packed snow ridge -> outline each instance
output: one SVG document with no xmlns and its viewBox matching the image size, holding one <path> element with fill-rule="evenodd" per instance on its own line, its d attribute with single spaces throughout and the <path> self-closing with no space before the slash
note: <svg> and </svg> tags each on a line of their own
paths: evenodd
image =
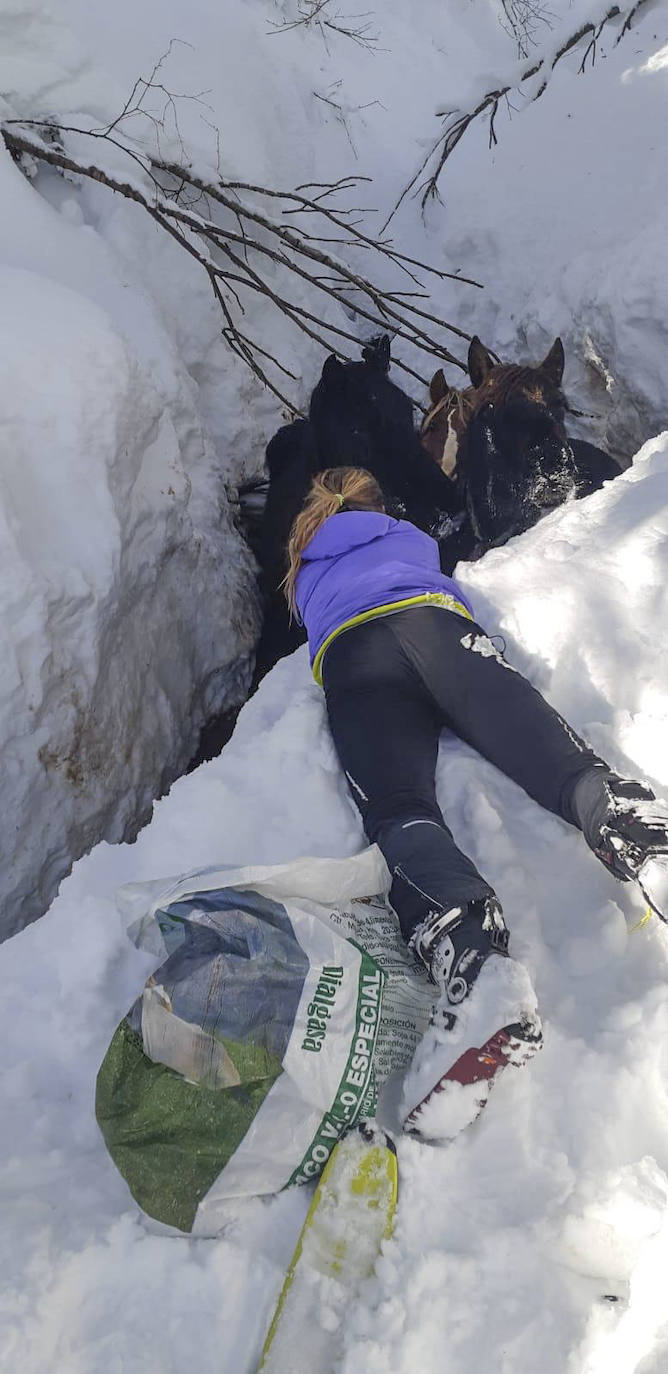
<svg viewBox="0 0 668 1374">
<path fill-rule="evenodd" d="M 5 932 L 44 906 L 71 857 L 98 838 L 128 835 L 191 751 L 199 718 L 243 690 L 254 626 L 252 567 L 230 519 L 224 485 L 260 469 L 265 441 L 282 419 L 225 351 L 207 285 L 130 205 L 41 170 L 32 183 L 0 153 L 2 555 L 0 705 L 0 797 L 5 825 L 0 887 Z M 446 735 L 439 760 L 438 795 L 454 833 L 502 897 L 516 955 L 531 970 L 544 1023 L 546 1048 L 532 1065 L 498 1085 L 483 1117 L 447 1150 L 400 1143 L 401 1190 L 394 1237 L 344 1317 L 338 1374 L 470 1374 L 481 1369 L 526 1374 L 549 1374 L 664 1374 L 668 1364 L 665 1287 L 668 1258 L 668 936 L 658 920 L 631 934 L 644 912 L 632 890 L 607 875 L 571 828 L 542 811 L 486 762 Z M 221 1239 L 197 1240 L 166 1234 L 140 1214 L 105 1150 L 93 1113 L 93 1081 L 116 1025 L 139 994 L 152 965 L 127 939 L 113 899 L 118 886 L 215 864 L 278 863 L 306 854 L 345 857 L 365 842 L 327 730 L 324 704 L 302 651 L 277 665 L 248 704 L 223 755 L 175 783 L 133 845 L 101 843 L 76 863 L 44 918 L 1 946 L 0 1367 L 4 1374 L 182 1373 L 185 1368 L 252 1374 L 309 1199 L 305 1188 L 238 1204 Z M 662 7 L 644 5 L 631 34 L 580 76 L 580 51 L 559 65 L 540 100 L 499 111 L 495 149 L 481 124 L 462 139 L 425 224 L 408 198 L 392 227 L 402 251 L 485 282 L 484 292 L 434 284 L 433 308 L 513 362 L 536 360 L 560 333 L 568 354 L 567 389 L 586 435 L 626 458 L 665 424 L 668 228 L 663 136 L 668 55 Z M 383 212 L 392 205 L 438 130 L 435 108 L 470 107 L 517 64 L 499 4 L 461 6 L 459 0 L 387 1 L 375 11 L 380 44 L 373 52 L 312 24 L 276 34 L 274 21 L 297 15 L 293 0 L 143 0 L 0 0 L 0 85 L 10 114 L 114 118 L 134 85 L 178 34 L 168 86 L 205 97 L 181 108 L 181 131 L 197 152 L 212 123 L 239 179 L 283 187 L 350 174 L 351 163 L 374 178 L 368 199 Z M 482 625 L 505 638 L 508 656 L 616 768 L 668 790 L 668 439 L 652 441 L 623 476 L 585 502 L 569 505 L 461 574 Z M 270 341 L 305 385 L 317 376 L 321 351 Z M 594 13 L 593 0 L 554 0 L 550 8 L 576 26 Z"/>
<path fill-rule="evenodd" d="M 0 544 L 3 573 L 0 626 L 4 649 L 0 681 L 0 768 L 5 835 L 0 862 L 0 938 L 43 913 L 71 862 L 101 839 L 133 839 L 155 800 L 184 769 L 195 751 L 201 727 L 210 714 L 241 702 L 247 690 L 258 615 L 252 559 L 232 523 L 221 467 L 197 411 L 197 390 L 148 296 L 128 287 L 120 266 L 83 219 L 80 205 L 58 178 L 59 207 L 28 184 L 3 148 L 0 152 L 0 200 L 13 208 L 0 227 L 2 465 L 0 469 Z"/>
<path fill-rule="evenodd" d="M 645 908 L 633 885 L 617 883 L 594 858 L 576 830 L 542 809 L 482 758 L 447 733 L 442 740 L 437 779 L 439 801 L 456 837 L 499 893 L 511 931 L 512 952 L 531 972 L 543 1021 L 545 1048 L 527 1068 L 503 1075 L 480 1119 L 448 1148 L 399 1141 L 400 1192 L 395 1228 L 372 1278 L 361 1284 L 341 1323 L 337 1374 L 475 1374 L 482 1369 L 517 1374 L 539 1374 L 665 1374 L 668 1360 L 665 1277 L 668 1260 L 668 934 L 658 918 L 634 932 Z M 360 820 L 336 760 L 321 691 L 311 678 L 305 646 L 276 665 L 244 708 L 223 754 L 175 783 L 133 845 L 101 845 L 77 863 L 45 917 L 0 947 L 3 1112 L 0 1118 L 0 1189 L 2 1193 L 0 1367 L 2 1374 L 109 1374 L 181 1373 L 186 1368 L 252 1374 L 309 1200 L 308 1188 L 230 1203 L 223 1235 L 213 1240 L 179 1236 L 140 1214 L 104 1146 L 93 1112 L 94 1080 L 114 1030 L 162 959 L 130 944 L 114 896 L 121 884 L 165 880 L 207 865 L 278 864 L 299 856 L 346 857 L 365 846 Z M 587 500 L 558 509 L 532 530 L 465 571 L 466 589 L 487 632 L 504 634 L 508 656 L 616 767 L 650 781 L 661 796 L 668 790 L 668 642 L 657 630 L 668 617 L 668 434 L 646 445 L 627 472 Z M 329 1308 L 313 1308 L 303 1341 L 331 1320 Z"/>
<path fill-rule="evenodd" d="M 72 860 L 100 839 L 130 838 L 191 755 L 204 718 L 244 697 L 257 622 L 252 563 L 231 522 L 226 490 L 261 469 L 264 445 L 283 417 L 221 340 L 221 321 L 202 271 L 137 208 L 98 186 L 36 168 L 32 185 L 2 148 L 0 155 L 0 257 L 3 296 L 0 404 L 3 585 L 0 618 L 6 649 L 0 674 L 0 798 L 7 823 L 0 868 L 0 936 L 43 911 Z M 588 416 L 571 422 L 624 460 L 665 420 L 666 231 L 664 174 L 660 138 L 667 51 L 651 6 L 639 14 L 635 43 L 612 43 L 585 78 L 578 75 L 579 55 L 558 65 L 541 100 L 497 121 L 498 145 L 490 156 L 487 129 L 474 126 L 448 165 L 444 209 L 434 205 L 424 223 L 408 198 L 391 229 L 403 252 L 483 281 L 484 291 L 432 280 L 434 309 L 511 360 L 541 357 L 557 332 L 567 345 L 567 393 Z M 119 116 L 135 81 L 169 51 L 165 88 L 201 97 L 178 103 L 179 134 L 192 157 L 215 169 L 217 128 L 227 171 L 258 184 L 287 187 L 363 172 L 373 177 L 368 199 L 384 215 L 414 171 L 437 128 L 433 110 L 451 102 L 464 109 L 517 70 L 515 42 L 503 26 L 503 9 L 425 0 L 418 25 L 397 0 L 373 17 L 379 43 L 370 48 L 310 24 L 277 32 L 276 23 L 296 17 L 290 0 L 225 5 L 149 0 L 142 6 L 11 0 L 0 6 L 0 114 L 104 125 Z M 317 344 L 269 330 L 262 301 L 248 310 L 249 327 L 302 379 L 304 400 L 323 360 Z M 573 7 L 559 0 L 544 41 L 595 12 L 589 0 Z"/>
</svg>

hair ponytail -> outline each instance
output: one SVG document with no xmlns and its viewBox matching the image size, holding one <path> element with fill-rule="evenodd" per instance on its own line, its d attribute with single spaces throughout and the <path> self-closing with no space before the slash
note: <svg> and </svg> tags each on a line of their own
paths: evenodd
<svg viewBox="0 0 668 1374">
<path fill-rule="evenodd" d="M 288 573 L 281 584 L 292 616 L 296 615 L 296 581 L 300 568 L 304 549 L 328 518 L 345 507 L 361 510 L 384 511 L 384 499 L 381 489 L 373 476 L 365 469 L 350 467 L 339 467 L 324 470 L 314 478 L 304 506 L 292 524 L 287 547 Z"/>
</svg>

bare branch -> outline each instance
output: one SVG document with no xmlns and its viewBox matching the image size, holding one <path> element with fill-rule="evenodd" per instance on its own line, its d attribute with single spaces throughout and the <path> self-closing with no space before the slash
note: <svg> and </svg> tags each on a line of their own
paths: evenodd
<svg viewBox="0 0 668 1374">
<path fill-rule="evenodd" d="M 162 118 L 152 114 L 142 106 L 150 90 L 164 93 L 162 82 L 155 81 L 165 53 L 148 78 L 139 78 L 118 118 L 103 128 L 88 129 L 37 120 L 9 120 L 0 124 L 3 139 L 14 156 L 31 158 L 94 181 L 136 203 L 196 261 L 205 274 L 223 318 L 222 337 L 229 348 L 294 415 L 300 413 L 296 402 L 283 392 L 275 373 L 297 384 L 295 373 L 262 342 L 252 337 L 243 321 L 249 292 L 263 297 L 295 328 L 327 351 L 346 359 L 358 357 L 359 337 L 330 316 L 333 302 L 338 316 L 342 304 L 350 305 L 358 318 L 422 353 L 437 356 L 465 371 L 465 364 L 446 348 L 440 336 L 444 330 L 468 341 L 469 335 L 425 308 L 429 298 L 420 275 L 426 274 L 477 284 L 401 254 L 390 239 L 376 240 L 356 224 L 357 208 L 339 201 L 367 178 L 345 177 L 334 183 L 312 183 L 287 192 L 228 180 L 214 173 L 209 180 L 195 174 L 187 158 L 166 158 L 159 152 L 165 112 L 172 118 L 172 97 L 167 93 Z M 416 289 L 403 290 L 397 281 L 382 285 L 337 254 L 361 250 L 377 264 L 409 277 Z M 124 139 L 123 122 L 139 114 L 146 116 L 155 134 L 157 155 Z M 127 177 L 104 165 L 105 144 L 129 158 Z M 403 358 L 395 363 L 420 384 L 427 384 L 420 371 Z M 90 160 L 79 153 L 87 139 L 97 151 Z M 311 233 L 298 221 L 300 215 L 308 218 Z M 337 230 L 336 236 L 321 231 L 330 226 Z M 263 207 L 276 204 L 277 216 Z"/>
<path fill-rule="evenodd" d="M 497 143 L 495 120 L 500 100 L 507 99 L 513 90 L 525 96 L 525 84 L 540 74 L 541 80 L 537 88 L 528 98 L 533 102 L 542 95 L 558 62 L 586 38 L 588 42 L 579 69 L 582 74 L 590 57 L 592 67 L 596 57 L 598 40 L 608 24 L 624 15 L 624 22 L 615 42 L 615 47 L 628 31 L 638 11 L 646 4 L 648 0 L 635 0 L 630 6 L 615 3 L 602 14 L 599 20 L 585 23 L 565 40 L 551 57 L 543 57 L 524 70 L 516 83 L 508 83 L 486 93 L 475 107 L 469 111 L 447 110 L 437 111 L 437 116 L 445 121 L 443 127 L 412 178 L 402 191 L 381 229 L 381 234 L 385 231 L 404 200 L 411 192 L 420 193 L 423 212 L 428 200 L 439 197 L 438 182 L 445 163 L 451 155 L 470 126 L 479 118 L 485 116 L 489 119 L 489 147 Z M 436 159 L 435 166 L 424 183 L 421 179 L 432 159 Z"/>
<path fill-rule="evenodd" d="M 336 33 L 371 51 L 378 50 L 379 34 L 372 29 L 370 12 L 348 15 L 339 10 L 331 9 L 333 0 L 297 0 L 297 12 L 295 18 L 272 22 L 268 32 L 269 36 L 288 32 L 299 27 L 309 28 L 313 26 L 319 29 L 327 50 L 326 31 Z"/>
<path fill-rule="evenodd" d="M 321 204 L 317 205 L 317 198 L 313 200 L 299 194 L 312 187 L 320 187 L 324 183 L 307 183 L 297 187 L 292 191 L 281 191 L 260 187 L 254 184 L 234 181 L 223 181 L 221 177 L 221 186 L 228 190 L 238 190 L 261 195 L 265 197 L 297 202 L 305 209 L 317 208 L 324 217 L 345 231 L 349 231 L 350 227 L 349 223 L 339 217 L 344 213 L 340 208 L 335 212 Z M 451 273 L 419 261 L 400 252 L 392 246 L 392 241 L 372 238 L 357 230 L 354 239 L 359 246 L 365 245 L 373 250 L 384 252 L 396 265 L 409 264 L 442 280 L 453 280 L 482 289 L 482 284 L 473 279 L 465 277 L 457 272 Z M 341 189 L 344 181 L 350 181 L 350 187 L 360 181 L 369 181 L 370 178 L 356 176 L 334 183 L 327 189 L 331 192 Z"/>
<path fill-rule="evenodd" d="M 543 8 L 539 0 L 501 0 L 505 22 L 501 21 L 503 27 L 516 41 L 518 57 L 528 58 L 529 50 L 536 45 L 536 34 L 541 25 L 552 27 L 551 22 L 554 16 L 552 12 Z"/>
</svg>

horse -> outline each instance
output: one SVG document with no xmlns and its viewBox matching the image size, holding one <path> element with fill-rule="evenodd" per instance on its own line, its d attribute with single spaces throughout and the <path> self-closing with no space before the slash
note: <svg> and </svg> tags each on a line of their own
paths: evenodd
<svg viewBox="0 0 668 1374">
<path fill-rule="evenodd" d="M 431 407 L 419 433 L 415 430 L 412 400 L 389 379 L 390 342 L 385 334 L 364 347 L 362 362 L 342 362 L 333 354 L 327 358 L 311 398 L 308 419 L 296 420 L 280 429 L 266 448 L 269 479 L 261 522 L 253 511 L 253 546 L 260 565 L 265 617 L 256 663 L 256 684 L 276 661 L 304 641 L 303 628 L 290 620 L 281 587 L 286 570 L 286 550 L 290 528 L 306 497 L 314 474 L 326 468 L 344 465 L 367 467 L 385 492 L 388 513 L 411 521 L 438 539 L 442 571 L 450 574 L 458 561 L 477 558 L 489 548 L 528 528 L 543 514 L 570 497 L 584 495 L 620 471 L 612 459 L 592 446 L 569 440 L 564 427 L 565 402 L 561 389 L 564 361 L 563 345 L 558 338 L 541 364 L 531 367 L 498 364 L 476 336 L 471 342 L 468 359 L 471 386 L 461 390 L 449 387 L 440 368 L 431 380 Z"/>
<path fill-rule="evenodd" d="M 260 589 L 263 605 L 263 624 L 256 654 L 254 681 L 255 686 L 279 659 L 291 653 L 304 642 L 305 634 L 301 625 L 291 619 L 281 585 L 287 571 L 286 552 L 291 527 L 308 494 L 313 476 L 320 470 L 315 431 L 308 420 L 299 419 L 281 428 L 268 444 L 266 451 L 266 462 L 269 478 L 260 526 L 254 541 L 254 551 L 260 567 Z"/>
<path fill-rule="evenodd" d="M 389 380 L 390 348 L 388 335 L 382 335 L 363 348 L 363 362 L 342 362 L 333 354 L 327 358 L 311 398 L 308 419 L 296 420 L 280 429 L 267 446 L 266 457 L 269 481 L 261 524 L 254 537 L 254 547 L 261 571 L 261 589 L 265 608 L 264 623 L 256 659 L 256 682 L 266 673 L 277 659 L 291 652 L 306 638 L 301 627 L 289 617 L 281 586 L 286 570 L 286 550 L 291 524 L 304 503 L 314 474 L 327 468 L 339 466 L 362 466 L 374 474 L 385 495 L 388 513 L 406 519 L 438 537 L 460 512 L 461 502 L 455 487 L 423 451 L 414 423 L 413 404 L 409 397 Z"/>
<path fill-rule="evenodd" d="M 419 437 L 426 452 L 457 488 L 469 519 L 469 556 L 475 556 L 532 526 L 545 513 L 567 500 L 590 494 L 619 473 L 618 464 L 607 454 L 587 442 L 568 438 L 565 426 L 566 403 L 561 386 L 565 361 L 562 341 L 558 337 L 542 362 L 534 366 L 505 365 L 495 360 L 476 335 L 469 347 L 468 364 L 471 386 L 461 389 L 449 386 L 441 368 L 433 375 L 430 386 L 431 407 L 423 420 Z"/>
<path fill-rule="evenodd" d="M 365 348 L 362 362 L 343 363 L 332 355 L 325 362 L 320 380 L 312 393 L 309 415 L 317 448 L 319 469 L 346 465 L 367 468 L 377 480 L 386 497 L 388 512 L 409 520 L 431 534 L 460 511 L 461 503 L 453 485 L 425 453 L 415 427 L 413 401 L 389 379 L 390 348 L 388 335 L 384 335 Z"/>
</svg>

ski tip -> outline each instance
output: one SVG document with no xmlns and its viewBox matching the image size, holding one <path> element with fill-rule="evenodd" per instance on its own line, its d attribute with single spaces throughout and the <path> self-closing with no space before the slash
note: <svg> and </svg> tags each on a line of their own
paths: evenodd
<svg viewBox="0 0 668 1374">
<path fill-rule="evenodd" d="M 480 1047 L 467 1049 L 406 1116 L 403 1125 L 403 1132 L 426 1143 L 449 1143 L 464 1129 L 475 1121 L 486 1105 L 493 1086 L 500 1072 L 509 1066 L 520 1067 L 531 1060 L 543 1045 L 541 1021 L 528 1019 L 501 1028 Z"/>
<path fill-rule="evenodd" d="M 318 1183 L 279 1297 L 262 1351 L 256 1374 L 301 1374 L 323 1365 L 322 1359 L 311 1358 L 305 1343 L 305 1313 L 312 1312 L 312 1298 L 320 1281 L 335 1282 L 343 1294 L 353 1296 L 362 1280 L 371 1274 L 384 1241 L 391 1237 L 398 1190 L 398 1169 L 394 1142 L 371 1121 L 366 1120 L 343 1136 L 335 1146 Z"/>
</svg>

